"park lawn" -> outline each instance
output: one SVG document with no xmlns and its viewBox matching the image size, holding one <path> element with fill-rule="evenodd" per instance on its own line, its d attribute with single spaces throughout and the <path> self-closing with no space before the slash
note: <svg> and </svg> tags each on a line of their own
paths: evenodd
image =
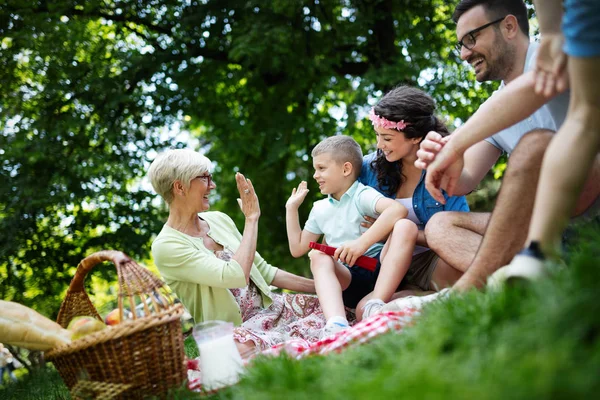
<svg viewBox="0 0 600 400">
<path fill-rule="evenodd" d="M 346 399 L 350 398 L 371 399 L 541 399 L 570 399 L 594 397 L 600 390 L 600 303 L 597 298 L 600 293 L 600 230 L 597 226 L 581 232 L 579 241 L 570 248 L 568 268 L 555 266 L 550 277 L 533 285 L 514 287 L 495 292 L 471 292 L 428 307 L 414 326 L 403 330 L 400 334 L 387 334 L 365 345 L 352 347 L 341 353 L 298 360 L 282 357 L 258 359 L 237 386 L 223 391 L 212 397 L 227 399 Z M 54 369 L 49 368 L 36 377 L 25 377 L 18 383 L 0 391 L 0 399 L 67 399 L 68 393 Z M 179 389 L 170 394 L 170 398 L 199 398 L 198 394 Z M 186 342 L 188 354 L 193 355 L 196 351 L 194 343 Z"/>
</svg>

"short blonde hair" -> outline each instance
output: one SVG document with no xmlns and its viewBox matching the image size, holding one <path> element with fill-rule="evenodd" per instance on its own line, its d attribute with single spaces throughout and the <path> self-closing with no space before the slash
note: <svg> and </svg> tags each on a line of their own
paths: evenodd
<svg viewBox="0 0 600 400">
<path fill-rule="evenodd" d="M 170 149 L 158 155 L 150 166 L 148 173 L 151 183 L 155 191 L 170 205 L 173 200 L 173 185 L 178 179 L 188 189 L 191 181 L 191 180 L 197 176 L 205 174 L 210 171 L 211 161 L 203 155 L 195 151 L 188 149 Z"/>
<path fill-rule="evenodd" d="M 359 177 L 362 167 L 363 158 L 362 151 L 359 144 L 350 136 L 338 135 L 336 136 L 329 137 L 322 141 L 313 148 L 311 155 L 313 158 L 322 154 L 329 154 L 336 163 L 343 164 L 347 162 L 351 163 L 353 169 L 352 173 L 355 179 Z"/>
</svg>

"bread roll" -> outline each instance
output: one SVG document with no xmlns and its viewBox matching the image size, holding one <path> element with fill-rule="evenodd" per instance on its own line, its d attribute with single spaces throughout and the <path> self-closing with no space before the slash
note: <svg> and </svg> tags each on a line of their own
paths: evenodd
<svg viewBox="0 0 600 400">
<path fill-rule="evenodd" d="M 17 303 L 0 300 L 0 342 L 33 350 L 47 350 L 70 342 L 72 333 L 54 322 L 38 313 L 32 309 Z"/>
</svg>

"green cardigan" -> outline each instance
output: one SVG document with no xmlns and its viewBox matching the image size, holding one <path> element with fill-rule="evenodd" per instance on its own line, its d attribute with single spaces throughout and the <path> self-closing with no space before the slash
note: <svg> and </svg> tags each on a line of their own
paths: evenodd
<svg viewBox="0 0 600 400">
<path fill-rule="evenodd" d="M 187 308 L 197 323 L 209 320 L 220 320 L 233 322 L 237 326 L 242 322 L 239 306 L 229 289 L 245 287 L 246 281 L 242 268 L 236 260 L 224 261 L 216 257 L 213 252 L 205 247 L 202 239 L 189 236 L 165 225 L 152 244 L 152 252 L 156 266 L 166 282 Z M 208 234 L 214 241 L 235 254 L 243 238 L 234 223 L 226 214 L 219 212 L 204 212 L 199 214 L 200 218 L 207 222 L 210 227 Z M 277 268 L 270 265 L 256 252 L 251 271 L 250 278 L 258 288 L 262 296 L 264 308 L 272 303 L 269 285 L 275 277 Z"/>
</svg>

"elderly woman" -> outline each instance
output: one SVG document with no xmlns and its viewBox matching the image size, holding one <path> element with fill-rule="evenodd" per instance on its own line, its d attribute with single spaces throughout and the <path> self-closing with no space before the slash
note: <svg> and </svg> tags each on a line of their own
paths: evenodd
<svg viewBox="0 0 600 400">
<path fill-rule="evenodd" d="M 207 158 L 191 149 L 167 150 L 156 158 L 149 168 L 149 177 L 155 190 L 165 201 L 169 208 L 169 218 L 152 245 L 152 253 L 159 271 L 167 283 L 179 297 L 197 322 L 209 320 L 221 320 L 233 322 L 237 327 L 233 334 L 241 351 L 254 348 L 265 349 L 294 336 L 316 342 L 325 319 L 316 296 L 297 294 L 275 294 L 270 291 L 269 285 L 294 291 L 315 293 L 313 281 L 281 270 L 267 263 L 256 251 L 260 206 L 251 181 L 238 172 L 235 177 L 240 196 L 238 202 L 245 217 L 245 226 L 241 235 L 230 217 L 220 212 L 209 212 L 209 194 L 216 186 L 209 171 L 212 162 Z"/>
</svg>

